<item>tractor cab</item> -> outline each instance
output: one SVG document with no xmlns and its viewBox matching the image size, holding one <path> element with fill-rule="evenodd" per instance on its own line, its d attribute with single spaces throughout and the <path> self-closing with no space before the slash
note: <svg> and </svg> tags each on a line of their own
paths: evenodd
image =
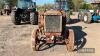
<svg viewBox="0 0 100 56">
<path fill-rule="evenodd" d="M 17 7 L 21 9 L 27 9 L 31 7 L 36 8 L 36 3 L 31 0 L 18 0 Z"/>
<path fill-rule="evenodd" d="M 57 9 L 67 12 L 69 9 L 68 2 L 65 0 L 55 0 L 55 9 Z"/>
</svg>

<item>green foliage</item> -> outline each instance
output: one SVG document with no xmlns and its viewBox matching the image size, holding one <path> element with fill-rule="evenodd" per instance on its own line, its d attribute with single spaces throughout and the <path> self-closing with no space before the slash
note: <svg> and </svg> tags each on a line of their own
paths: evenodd
<svg viewBox="0 0 100 56">
<path fill-rule="evenodd" d="M 45 11 L 46 9 L 49 10 L 53 8 L 54 8 L 54 4 L 46 4 L 42 5 L 38 5 L 37 8 L 38 11 Z"/>
<path fill-rule="evenodd" d="M 0 9 L 2 9 L 4 5 L 4 0 L 0 0 Z"/>
<path fill-rule="evenodd" d="M 68 5 L 69 9 L 74 9 L 74 5 L 75 6 L 73 2 L 73 0 L 67 0 Z"/>
<path fill-rule="evenodd" d="M 15 6 L 17 2 L 17 0 L 0 0 L 0 8 L 1 10 L 6 3 L 12 6 Z"/>
<path fill-rule="evenodd" d="M 74 5 L 74 7 L 73 7 L 75 11 L 76 11 L 82 8 L 83 4 L 84 4 L 84 0 L 72 0 L 72 1 Z"/>
<path fill-rule="evenodd" d="M 17 2 L 17 0 L 6 0 L 6 2 L 13 6 L 15 6 Z"/>
<path fill-rule="evenodd" d="M 83 7 L 82 5 L 82 9 L 93 9 L 92 5 L 87 3 L 84 3 Z"/>
</svg>

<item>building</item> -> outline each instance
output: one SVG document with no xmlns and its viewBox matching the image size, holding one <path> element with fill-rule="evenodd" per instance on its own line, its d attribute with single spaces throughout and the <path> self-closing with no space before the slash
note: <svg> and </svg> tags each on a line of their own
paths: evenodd
<svg viewBox="0 0 100 56">
<path fill-rule="evenodd" d="M 91 0 L 91 4 L 92 4 L 94 8 L 99 8 L 100 10 L 100 0 Z"/>
</svg>

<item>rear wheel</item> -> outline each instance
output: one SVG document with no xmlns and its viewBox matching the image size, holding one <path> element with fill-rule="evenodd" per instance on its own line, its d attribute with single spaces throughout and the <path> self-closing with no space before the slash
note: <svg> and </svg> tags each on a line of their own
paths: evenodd
<svg viewBox="0 0 100 56">
<path fill-rule="evenodd" d="M 11 14 L 10 13 L 10 10 L 7 10 L 7 15 Z"/>
<path fill-rule="evenodd" d="M 68 39 L 66 40 L 67 50 L 69 51 L 73 51 L 74 49 L 74 31 L 71 29 L 70 29 L 67 31 L 69 35 L 68 34 Z"/>
<path fill-rule="evenodd" d="M 30 23 L 33 25 L 38 25 L 38 15 L 34 13 L 30 13 Z"/>
<path fill-rule="evenodd" d="M 86 12 L 84 15 L 84 22 L 87 23 L 91 23 L 92 19 L 91 21 L 92 17 L 92 16 L 90 12 Z"/>
<path fill-rule="evenodd" d="M 16 25 L 20 25 L 21 21 L 19 17 L 16 16 L 16 12 L 12 11 L 11 15 L 11 19 L 14 24 Z"/>
</svg>

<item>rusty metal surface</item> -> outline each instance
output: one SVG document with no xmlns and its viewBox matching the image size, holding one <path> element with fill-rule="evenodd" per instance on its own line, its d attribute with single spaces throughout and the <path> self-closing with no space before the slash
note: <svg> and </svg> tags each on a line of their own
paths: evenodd
<svg viewBox="0 0 100 56">
<path fill-rule="evenodd" d="M 55 10 L 51 10 L 47 11 L 43 14 L 46 15 L 61 15 L 63 14 L 59 11 Z"/>
<path fill-rule="evenodd" d="M 61 36 L 61 33 L 55 32 L 57 33 L 52 32 L 54 33 L 45 33 L 46 36 L 50 36 L 50 35 L 54 36 L 58 37 L 56 36 Z"/>
</svg>

